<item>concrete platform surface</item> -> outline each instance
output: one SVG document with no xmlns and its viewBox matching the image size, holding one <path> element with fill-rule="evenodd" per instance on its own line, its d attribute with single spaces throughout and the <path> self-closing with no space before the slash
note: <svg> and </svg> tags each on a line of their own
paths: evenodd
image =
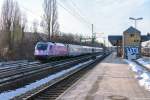
<svg viewBox="0 0 150 100">
<path fill-rule="evenodd" d="M 150 92 L 146 91 L 143 87 L 140 87 L 137 81 L 134 77 L 134 73 L 129 70 L 129 66 L 120 58 L 117 58 L 115 53 L 113 53 L 105 59 L 100 63 L 93 69 L 85 75 L 76 83 L 62 95 L 56 100 L 150 100 Z"/>
</svg>

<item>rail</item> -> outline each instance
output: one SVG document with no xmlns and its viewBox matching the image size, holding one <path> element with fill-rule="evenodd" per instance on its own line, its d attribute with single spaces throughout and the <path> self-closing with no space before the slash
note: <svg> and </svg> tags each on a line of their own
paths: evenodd
<svg viewBox="0 0 150 100">
<path fill-rule="evenodd" d="M 37 89 L 37 87 L 35 90 L 27 92 L 26 94 L 13 98 L 13 100 L 21 100 L 19 99 L 27 100 L 42 99 L 47 100 L 51 100 L 55 99 L 69 87 L 81 77 L 88 71 L 92 68 L 93 68 L 94 65 L 103 59 L 107 56 L 109 55 L 107 54 L 108 55 L 99 56 L 94 59 L 90 59 L 87 61 L 77 65 L 75 66 L 79 66 L 75 68 L 73 67 L 71 68 L 74 68 L 63 75 L 55 79 L 54 79 L 47 83 Z"/>
<path fill-rule="evenodd" d="M 57 72 L 62 70 L 67 69 L 79 63 L 84 62 L 90 59 L 91 59 L 92 55 L 88 56 L 86 56 L 74 58 L 69 59 L 60 61 L 53 62 L 49 63 L 41 64 L 37 64 L 35 63 L 21 66 L 13 67 L 14 68 L 0 70 L 0 91 L 5 91 L 10 89 L 14 89 L 27 84 L 33 82 L 38 79 L 40 79 L 46 76 Z M 16 82 L 18 86 L 15 85 Z M 18 85 L 19 84 L 21 85 Z"/>
</svg>

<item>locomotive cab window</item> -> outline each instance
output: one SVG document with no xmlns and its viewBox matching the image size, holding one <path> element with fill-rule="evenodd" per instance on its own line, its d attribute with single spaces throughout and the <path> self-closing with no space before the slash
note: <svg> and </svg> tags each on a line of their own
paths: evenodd
<svg viewBox="0 0 150 100">
<path fill-rule="evenodd" d="M 37 47 L 38 50 L 46 50 L 48 45 L 49 44 L 38 44 Z"/>
</svg>

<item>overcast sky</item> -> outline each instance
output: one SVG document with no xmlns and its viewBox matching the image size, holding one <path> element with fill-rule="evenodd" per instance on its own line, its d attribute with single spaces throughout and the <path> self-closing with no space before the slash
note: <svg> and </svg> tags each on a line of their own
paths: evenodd
<svg viewBox="0 0 150 100">
<path fill-rule="evenodd" d="M 111 35 L 120 34 L 130 26 L 131 26 L 135 25 L 133 21 L 129 20 L 129 17 L 135 17 L 135 18 L 139 17 L 143 17 L 143 20 L 138 22 L 137 24 L 138 29 L 143 33 L 141 34 L 147 34 L 145 33 L 150 32 L 150 0 L 58 0 L 58 10 L 59 18 L 60 30 L 64 32 L 79 33 L 83 34 L 84 35 L 90 35 L 91 33 L 91 24 L 94 24 L 94 32 L 100 33 L 111 34 Z M 26 13 L 28 20 L 29 24 L 31 24 L 33 20 L 33 19 L 38 20 L 40 21 L 42 13 L 42 8 L 43 0 L 17 0 L 19 4 L 22 11 Z M 0 9 L 2 4 L 4 0 L 0 0 Z M 63 6 L 64 8 L 61 7 Z"/>
</svg>

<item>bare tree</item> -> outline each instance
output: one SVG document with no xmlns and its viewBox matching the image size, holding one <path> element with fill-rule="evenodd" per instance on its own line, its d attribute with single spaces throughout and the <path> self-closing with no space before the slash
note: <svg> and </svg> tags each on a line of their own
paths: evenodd
<svg viewBox="0 0 150 100">
<path fill-rule="evenodd" d="M 43 4 L 44 11 L 44 15 L 43 16 L 44 20 L 43 21 L 45 30 L 48 34 L 48 40 L 50 40 L 51 26 L 51 21 L 52 7 L 52 0 L 44 0 L 44 6 Z"/>
<path fill-rule="evenodd" d="M 21 38 L 22 42 L 23 44 L 25 32 L 27 28 L 27 18 L 25 14 L 22 14 L 21 19 L 21 27 L 22 39 Z"/>
<path fill-rule="evenodd" d="M 36 35 L 37 34 L 38 28 L 38 22 L 39 21 L 35 20 L 33 22 L 33 31 Z"/>
<path fill-rule="evenodd" d="M 19 6 L 17 2 L 14 2 L 14 7 L 13 16 L 12 25 L 13 23 L 12 32 L 13 30 L 12 35 L 13 35 L 12 39 L 14 40 L 11 42 L 17 44 L 15 42 L 21 41 L 22 37 L 22 20 L 21 16 L 22 18 L 21 13 Z"/>
<path fill-rule="evenodd" d="M 1 26 L 4 33 L 5 31 L 6 39 L 7 43 L 8 41 L 8 48 L 11 49 L 12 48 L 11 41 L 11 32 L 12 22 L 13 8 L 14 8 L 13 5 L 13 1 L 11 0 L 7 0 L 5 1 L 4 2 L 2 7 L 1 20 Z"/>
<path fill-rule="evenodd" d="M 21 37 L 20 50 L 23 51 L 24 49 L 25 37 L 25 33 L 27 26 L 27 18 L 25 14 L 25 13 L 21 15 L 21 19 L 19 27 L 20 25 L 21 27 L 20 26 L 21 30 Z M 25 53 L 21 52 L 20 55 L 23 56 L 25 56 L 23 54 Z"/>
<path fill-rule="evenodd" d="M 16 33 L 20 33 L 17 31 L 20 31 L 20 17 L 21 15 L 19 7 L 17 2 L 16 2 L 12 0 L 4 0 L 3 7 L 2 5 L 1 20 L 1 25 L 2 29 L 4 32 L 6 36 L 6 40 L 8 44 L 8 50 L 11 50 L 12 48 L 15 37 L 16 36 L 17 38 L 16 39 L 18 40 L 18 34 L 14 34 Z"/>
<path fill-rule="evenodd" d="M 44 26 L 43 24 L 45 30 L 48 34 L 48 40 L 50 40 L 50 37 L 53 37 L 55 32 L 56 32 L 56 29 L 58 32 L 59 26 L 59 25 L 57 21 L 57 7 L 56 0 L 44 0 L 43 9 L 44 7 L 44 11 L 43 20 L 44 18 L 43 22 Z"/>
<path fill-rule="evenodd" d="M 52 12 L 52 37 L 53 37 L 55 33 L 56 35 L 59 30 L 59 24 L 57 20 L 58 18 L 57 5 L 57 4 L 56 0 L 53 0 L 52 5 L 53 5 Z"/>
<path fill-rule="evenodd" d="M 33 27 L 32 27 L 34 35 L 34 39 L 35 43 L 37 42 L 39 38 L 37 37 L 39 37 L 38 30 L 38 20 L 34 20 L 33 23 Z"/>
<path fill-rule="evenodd" d="M 35 44 L 36 43 L 39 41 L 43 41 L 44 39 L 40 34 L 40 32 L 38 32 L 39 25 L 38 20 L 34 20 L 33 23 L 33 27 L 32 27 L 34 34 L 34 38 L 33 36 L 34 40 L 33 38 Z M 42 27 L 42 22 L 41 25 Z M 47 36 L 46 34 L 45 36 Z"/>
</svg>

